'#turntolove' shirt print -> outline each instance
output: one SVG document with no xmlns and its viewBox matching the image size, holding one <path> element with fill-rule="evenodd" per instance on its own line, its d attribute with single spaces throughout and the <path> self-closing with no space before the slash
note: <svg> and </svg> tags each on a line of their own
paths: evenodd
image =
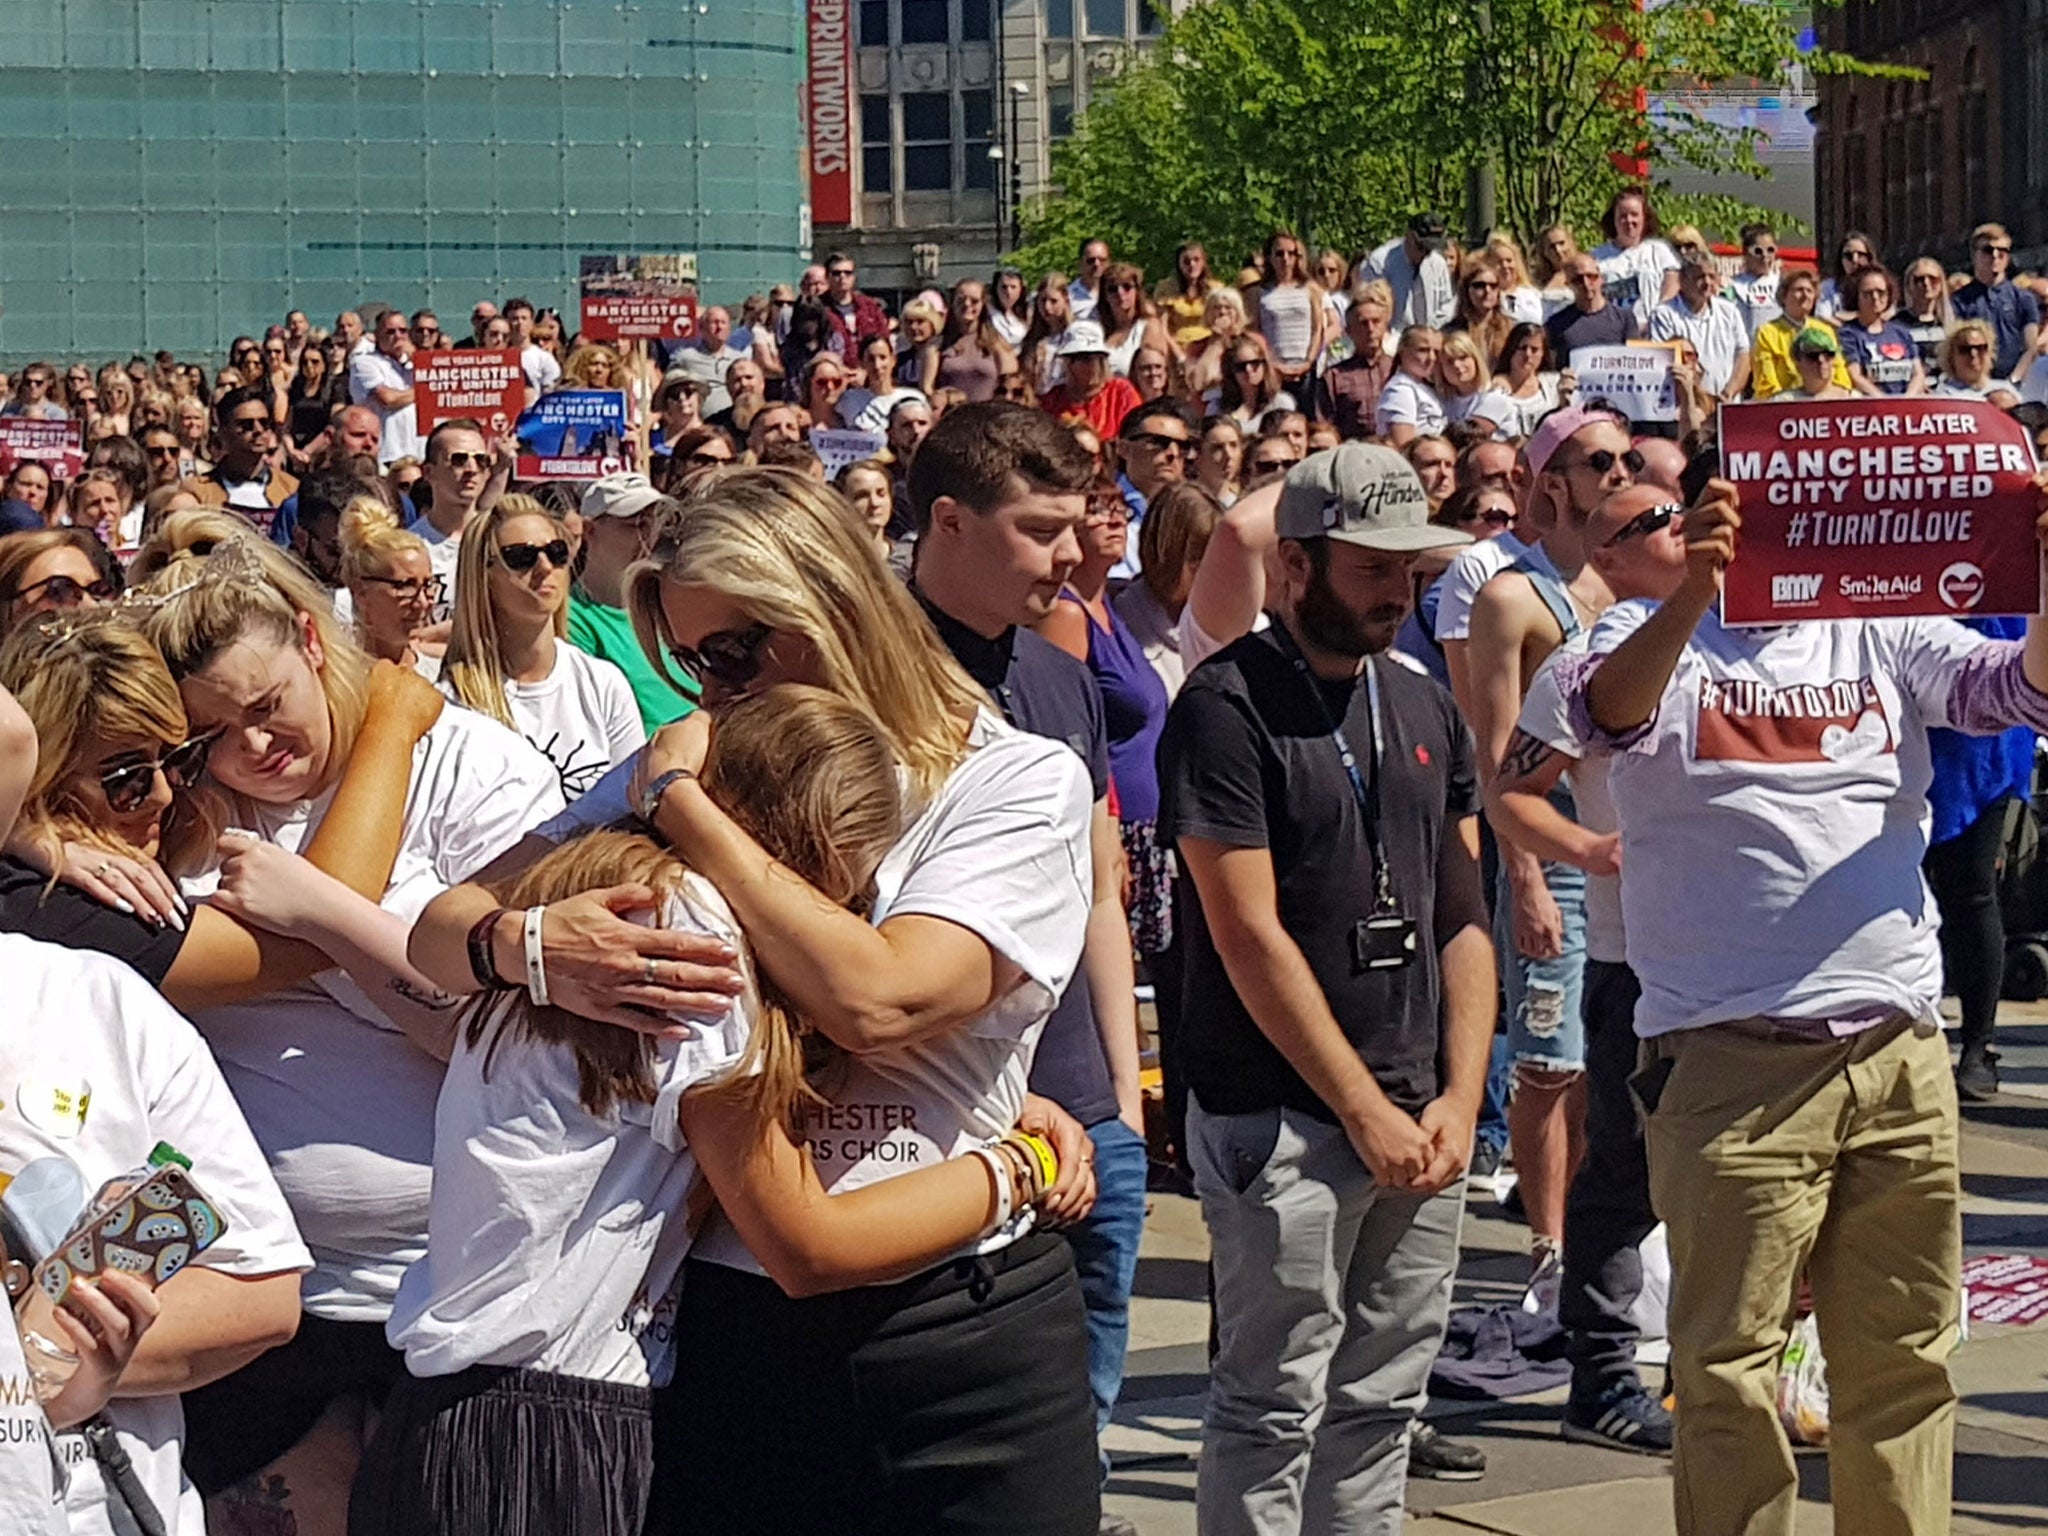
<svg viewBox="0 0 2048 1536">
<path fill-rule="evenodd" d="M 1699 685 L 1695 760 L 1767 763 L 1840 763 L 1897 752 L 1897 735 L 1876 680 L 1868 677 L 1779 686 L 1751 679 L 1702 679 Z"/>
</svg>

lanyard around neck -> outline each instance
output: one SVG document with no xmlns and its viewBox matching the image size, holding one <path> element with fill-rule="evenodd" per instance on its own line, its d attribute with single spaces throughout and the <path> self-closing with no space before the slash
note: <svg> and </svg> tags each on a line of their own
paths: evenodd
<svg viewBox="0 0 2048 1536">
<path fill-rule="evenodd" d="M 1390 869 L 1379 835 L 1380 791 L 1384 768 L 1384 728 L 1376 661 L 1368 655 L 1363 662 L 1371 735 L 1373 778 L 1368 788 L 1359 770 L 1358 761 L 1339 720 L 1333 718 L 1318 681 L 1286 625 L 1275 619 L 1271 629 L 1315 704 L 1342 765 L 1360 811 L 1364 835 L 1373 869 L 1375 914 L 1397 912 Z"/>
</svg>

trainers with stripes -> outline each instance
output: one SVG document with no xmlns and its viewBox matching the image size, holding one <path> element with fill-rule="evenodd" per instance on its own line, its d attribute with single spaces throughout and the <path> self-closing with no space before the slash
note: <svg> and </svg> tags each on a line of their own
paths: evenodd
<svg viewBox="0 0 2048 1536">
<path fill-rule="evenodd" d="M 1567 1402 L 1561 1432 L 1566 1440 L 1649 1455 L 1670 1455 L 1673 1442 L 1673 1419 L 1664 1406 L 1637 1384 L 1620 1383 L 1592 1403 Z"/>
</svg>

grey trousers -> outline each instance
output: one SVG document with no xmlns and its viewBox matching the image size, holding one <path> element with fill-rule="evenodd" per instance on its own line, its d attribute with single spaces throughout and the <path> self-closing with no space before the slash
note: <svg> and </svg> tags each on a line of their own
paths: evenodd
<svg viewBox="0 0 2048 1536">
<path fill-rule="evenodd" d="M 1432 1197 L 1378 1189 L 1340 1128 L 1291 1111 L 1211 1116 L 1191 1097 L 1187 1124 L 1194 1179 L 1211 1239 L 1219 1349 L 1213 1364 L 1197 1490 L 1198 1531 L 1204 1536 L 1396 1536 L 1403 1526 L 1408 1425 L 1423 1405 L 1430 1367 L 1442 1343 L 1458 1250 L 1464 1181 Z"/>
</svg>

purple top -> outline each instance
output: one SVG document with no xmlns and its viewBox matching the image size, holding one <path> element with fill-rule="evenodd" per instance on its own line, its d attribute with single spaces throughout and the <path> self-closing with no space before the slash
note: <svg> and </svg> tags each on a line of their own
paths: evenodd
<svg viewBox="0 0 2048 1536">
<path fill-rule="evenodd" d="M 1108 629 L 1102 628 L 1074 593 L 1062 592 L 1063 599 L 1075 603 L 1088 621 L 1089 644 L 1087 662 L 1102 694 L 1112 779 L 1116 787 L 1121 820 L 1150 823 L 1158 819 L 1159 799 L 1156 753 L 1169 702 L 1164 684 L 1144 653 L 1142 646 L 1112 605 Z"/>
</svg>

